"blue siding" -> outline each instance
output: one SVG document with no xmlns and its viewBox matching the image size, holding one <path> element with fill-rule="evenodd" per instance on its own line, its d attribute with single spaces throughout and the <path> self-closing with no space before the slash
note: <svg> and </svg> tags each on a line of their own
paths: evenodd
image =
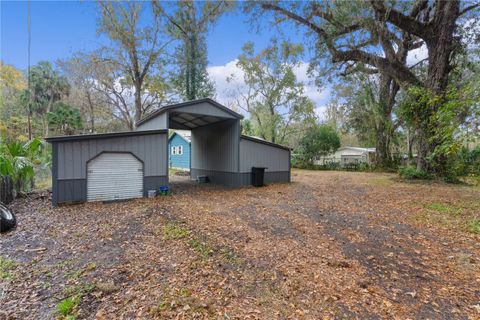
<svg viewBox="0 0 480 320">
<path fill-rule="evenodd" d="M 190 169 L 190 143 L 189 143 L 177 134 L 175 133 L 169 140 L 169 166 L 175 168 Z M 182 146 L 183 150 L 183 155 L 172 155 L 172 146 Z"/>
</svg>

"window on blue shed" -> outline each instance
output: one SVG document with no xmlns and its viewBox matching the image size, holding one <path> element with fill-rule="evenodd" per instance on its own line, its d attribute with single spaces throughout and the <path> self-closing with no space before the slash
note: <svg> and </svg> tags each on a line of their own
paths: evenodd
<svg viewBox="0 0 480 320">
<path fill-rule="evenodd" d="M 180 155 L 183 155 L 183 146 L 178 146 L 178 152 L 176 152 Z"/>
<path fill-rule="evenodd" d="M 176 155 L 176 146 L 172 146 L 171 151 L 172 155 Z"/>
</svg>

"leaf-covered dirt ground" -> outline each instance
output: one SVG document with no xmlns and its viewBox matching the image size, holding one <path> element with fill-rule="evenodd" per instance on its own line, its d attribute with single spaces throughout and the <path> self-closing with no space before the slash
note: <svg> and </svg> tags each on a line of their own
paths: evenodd
<svg viewBox="0 0 480 320">
<path fill-rule="evenodd" d="M 19 222 L 17 230 L 0 236 L 0 319 L 62 319 L 57 306 L 67 297 L 79 297 L 66 315 L 82 319 L 328 319 L 480 319 L 480 239 L 476 222 L 480 217 L 480 193 L 478 188 L 440 183 L 407 183 L 398 181 L 395 175 L 372 173 L 293 171 L 291 184 L 280 184 L 259 188 L 225 189 L 208 185 L 173 185 L 173 195 L 118 203 L 90 203 L 52 208 L 47 193 L 34 193 L 11 204 Z"/>
</svg>

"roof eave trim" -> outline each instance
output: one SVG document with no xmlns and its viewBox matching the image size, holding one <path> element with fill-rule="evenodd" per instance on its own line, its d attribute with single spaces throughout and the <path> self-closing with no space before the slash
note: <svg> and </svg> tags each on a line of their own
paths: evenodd
<svg viewBox="0 0 480 320">
<path fill-rule="evenodd" d="M 241 138 L 246 140 L 250 140 L 250 141 L 259 143 L 279 148 L 290 151 L 294 149 L 293 148 L 286 146 L 285 146 L 278 144 L 263 140 L 248 136 L 244 135 L 241 135 Z"/>
<path fill-rule="evenodd" d="M 48 143 L 61 142 L 76 141 L 98 139 L 114 138 L 121 137 L 140 136 L 144 135 L 161 134 L 168 133 L 168 130 L 164 129 L 159 130 L 153 130 L 135 131 L 117 132 L 97 134 L 80 135 L 64 136 L 49 137 L 45 139 Z"/>
</svg>

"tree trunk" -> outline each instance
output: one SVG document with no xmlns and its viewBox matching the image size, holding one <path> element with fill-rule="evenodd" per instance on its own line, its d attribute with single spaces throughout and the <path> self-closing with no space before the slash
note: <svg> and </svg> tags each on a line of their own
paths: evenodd
<svg viewBox="0 0 480 320">
<path fill-rule="evenodd" d="M 411 131 L 411 130 L 412 129 L 407 127 L 407 143 L 408 157 L 407 164 L 410 165 L 413 163 L 413 146 L 414 136 Z"/>
<path fill-rule="evenodd" d="M 135 82 L 135 92 L 134 96 L 135 100 L 135 122 L 137 122 L 141 120 L 142 114 L 142 110 L 141 89 L 142 85 L 141 81 L 137 79 Z M 133 125 L 132 124 L 131 129 L 133 129 Z"/>
<path fill-rule="evenodd" d="M 48 116 L 47 116 L 51 109 L 51 107 L 53 103 L 53 94 L 51 94 L 51 98 L 50 98 L 48 103 L 47 104 L 47 108 L 44 117 L 44 121 L 45 137 L 48 137 L 49 135 L 49 129 Z"/>
<path fill-rule="evenodd" d="M 392 132 L 391 127 L 391 115 L 395 103 L 395 99 L 399 89 L 398 85 L 394 81 L 391 77 L 384 75 L 380 75 L 380 87 L 378 101 L 378 118 L 376 128 L 376 161 L 378 166 L 382 168 L 387 168 L 391 166 L 390 144 Z"/>
<path fill-rule="evenodd" d="M 93 133 L 94 131 L 94 106 L 92 101 L 90 92 L 89 92 L 87 88 L 86 91 L 87 99 L 90 111 L 90 123 L 91 127 L 90 132 Z"/>
<path fill-rule="evenodd" d="M 417 170 L 420 171 L 428 171 L 428 165 L 427 156 L 429 155 L 430 151 L 430 147 L 428 141 L 426 130 L 425 126 L 421 126 L 416 130 L 417 142 Z"/>
<path fill-rule="evenodd" d="M 196 50 L 197 50 L 195 41 L 195 37 L 192 35 L 190 42 L 191 42 L 191 47 L 190 68 L 191 66 L 190 77 L 191 77 L 190 82 L 191 83 L 190 88 L 191 91 L 189 99 L 194 101 L 197 97 L 197 92 L 196 84 L 197 86 L 196 80 L 197 82 L 196 75 L 196 65 L 197 61 L 196 56 Z"/>
<path fill-rule="evenodd" d="M 427 75 L 426 87 L 432 94 L 444 96 L 448 83 L 448 77 L 452 67 L 450 63 L 452 54 L 459 43 L 455 36 L 456 22 L 459 12 L 459 0 L 451 1 L 436 1 L 435 17 L 433 22 L 435 26 L 431 38 L 425 39 L 429 53 L 428 56 L 429 61 Z M 417 169 L 425 171 L 429 169 L 427 161 L 428 155 L 435 150 L 437 143 L 431 139 L 431 133 L 428 128 L 439 125 L 436 123 L 430 123 L 432 117 L 438 110 L 438 105 L 424 110 L 427 122 L 421 124 L 421 127 L 417 130 L 418 136 Z M 443 172 L 445 168 L 445 163 L 444 159 L 433 159 L 438 165 L 439 172 Z"/>
<path fill-rule="evenodd" d="M 389 141 L 385 127 L 382 123 L 377 129 L 376 136 L 376 161 L 377 165 L 381 168 L 387 168 L 391 165 L 390 156 L 390 150 Z"/>
</svg>

